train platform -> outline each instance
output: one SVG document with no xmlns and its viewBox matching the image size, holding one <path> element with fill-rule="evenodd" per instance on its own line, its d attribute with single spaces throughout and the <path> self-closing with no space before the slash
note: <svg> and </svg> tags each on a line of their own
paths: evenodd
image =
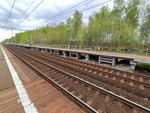
<svg viewBox="0 0 150 113">
<path fill-rule="evenodd" d="M 133 59 L 141 61 L 145 62 L 143 61 L 148 61 L 150 64 L 150 56 L 136 54 L 132 54 L 122 53 L 106 52 L 101 51 L 87 50 L 77 49 L 63 48 L 57 48 L 44 46 L 40 46 L 32 45 L 31 47 L 36 48 L 51 49 L 56 50 L 60 50 L 67 51 L 76 52 L 90 54 L 99 55 L 111 57 L 124 58 L 129 59 Z M 20 46 L 30 47 L 31 46 L 29 45 L 28 45 L 16 44 Z"/>
<path fill-rule="evenodd" d="M 11 74 L 10 73 L 7 65 L 3 54 L 1 48 L 0 50 L 0 85 L 1 83 L 0 87 L 0 91 L 5 90 L 3 89 L 7 89 L 13 87 L 14 87 L 14 85 L 13 81 L 11 77 Z"/>
<path fill-rule="evenodd" d="M 47 51 L 53 54 L 60 55 L 64 55 L 62 56 L 78 59 L 80 59 L 81 55 L 83 55 L 84 54 L 86 62 L 87 61 L 93 60 L 92 58 L 94 57 L 96 60 L 96 62 L 101 63 L 107 63 L 113 65 L 111 66 L 115 66 L 116 65 L 118 60 L 122 59 L 123 60 L 128 60 L 130 63 L 130 68 L 134 70 L 137 63 L 139 62 L 150 63 L 150 56 L 139 55 L 135 54 L 124 54 L 120 53 L 106 52 L 99 51 L 85 50 L 76 49 L 64 48 L 55 48 L 51 47 L 41 46 L 31 45 L 33 46 L 27 45 L 17 44 L 17 45 L 22 47 L 34 49 L 42 51 Z"/>
<path fill-rule="evenodd" d="M 54 87 L 43 79 L 37 75 L 28 67 L 10 52 L 6 49 L 4 47 L 0 48 L 0 113 L 51 113 L 82 113 L 84 112 L 81 108 L 71 101 Z"/>
</svg>

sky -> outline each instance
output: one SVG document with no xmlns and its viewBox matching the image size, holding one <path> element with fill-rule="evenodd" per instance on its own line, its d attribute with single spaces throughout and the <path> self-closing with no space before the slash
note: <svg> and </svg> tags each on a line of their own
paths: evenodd
<svg viewBox="0 0 150 113">
<path fill-rule="evenodd" d="M 14 7 L 13 6 L 11 14 L 10 11 L 13 4 L 14 0 L 0 0 L 0 42 L 7 38 L 9 38 L 13 36 L 15 36 L 16 33 L 21 32 L 23 31 L 21 30 L 29 30 L 37 28 L 42 26 L 49 25 L 56 25 L 63 21 L 65 22 L 66 18 L 71 17 L 72 17 L 75 10 L 77 10 L 82 11 L 91 7 L 107 1 L 110 1 L 108 0 L 15 0 Z M 88 19 L 90 15 L 91 15 L 95 12 L 99 11 L 102 6 L 104 5 L 108 5 L 108 6 L 111 10 L 113 6 L 113 0 L 109 0 L 111 1 L 104 4 L 83 12 L 83 21 L 84 23 L 88 23 Z M 79 6 L 75 8 L 68 12 L 63 12 L 68 9 L 82 2 L 85 1 L 87 1 L 82 4 L 78 5 Z M 34 8 L 39 4 L 40 4 L 36 9 Z M 60 14 L 61 12 L 61 15 L 57 16 L 56 15 Z M 43 21 L 48 20 L 48 19 L 50 20 L 45 22 Z M 5 29 L 3 28 L 1 27 L 5 27 Z M 13 30 L 10 28 L 14 28 Z M 7 30 L 6 28 L 7 26 Z"/>
</svg>

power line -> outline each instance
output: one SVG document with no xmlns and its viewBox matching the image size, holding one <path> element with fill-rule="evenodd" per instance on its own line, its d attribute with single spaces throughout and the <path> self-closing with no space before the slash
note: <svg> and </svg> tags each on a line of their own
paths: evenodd
<svg viewBox="0 0 150 113">
<path fill-rule="evenodd" d="M 27 17 L 36 9 L 42 4 L 43 1 L 44 3 L 44 0 L 43 0 L 31 11 L 29 12 L 31 13 L 29 13 L 25 16 L 24 17 L 17 25 L 19 26 L 25 19 Z"/>
<path fill-rule="evenodd" d="M 88 8 L 84 10 L 83 11 L 83 12 L 87 10 L 89 10 L 98 6 L 102 5 L 111 1 L 113 0 L 108 0 L 106 1 L 101 3 L 94 6 Z"/>
<path fill-rule="evenodd" d="M 29 6 L 24 12 L 23 14 L 25 14 L 29 9 L 36 0 L 33 0 L 31 4 Z"/>
<path fill-rule="evenodd" d="M 5 27 L 7 24 L 9 19 L 12 12 L 12 10 L 16 1 L 17 0 L 14 0 L 13 4 L 10 11 L 6 21 L 5 23 Z"/>
<path fill-rule="evenodd" d="M 82 2 L 81 2 L 70 8 L 57 14 L 53 17 L 45 20 L 39 23 L 38 25 L 34 26 L 34 27 L 38 26 L 42 23 L 46 22 L 55 18 L 65 13 L 73 11 L 74 9 L 75 8 L 81 5 L 84 5 L 86 4 L 94 1 L 95 0 L 89 0 L 91 1 L 86 0 Z M 84 4 L 84 3 L 85 3 L 85 4 Z"/>
<path fill-rule="evenodd" d="M 90 3 L 95 0 L 89 1 L 87 2 L 87 0 L 84 1 L 83 2 L 81 2 L 76 5 L 64 11 L 63 11 L 54 16 L 54 17 L 47 19 L 42 22 L 39 23 L 47 22 L 47 21 L 51 20 L 52 21 L 52 20 L 55 20 L 59 18 L 62 16 L 62 14 L 64 14 L 64 13 L 68 13 L 68 10 L 70 12 L 70 11 L 73 11 L 75 7 L 75 8 L 81 5 L 85 5 L 85 4 L 82 4 L 86 2 L 86 5 L 87 3 Z M 86 9 L 82 10 L 83 12 L 87 10 L 94 8 L 93 8 L 104 4 L 113 0 L 108 0 L 99 4 L 97 4 L 93 6 L 92 7 L 86 8 Z M 24 17 L 24 19 L 20 22 L 19 24 L 16 24 L 19 25 L 20 23 L 23 22 L 25 18 L 28 17 L 44 0 L 41 1 L 30 13 Z M 38 24 L 38 25 L 41 25 L 41 24 Z M 60 16 L 61 15 L 61 16 Z M 64 16 L 64 15 L 63 15 Z M 59 16 L 59 17 L 58 17 Z M 58 17 L 58 18 L 57 17 Z M 65 17 L 66 18 L 66 17 Z"/>
<path fill-rule="evenodd" d="M 91 7 L 87 8 L 83 10 L 80 10 L 83 12 L 91 9 L 104 4 L 109 2 L 113 0 L 107 0 L 107 1 L 100 3 Z M 52 19 L 55 20 L 57 19 Z M 66 17 L 65 16 L 65 18 L 66 18 Z M 63 18 L 62 17 L 62 19 L 63 19 Z"/>
<path fill-rule="evenodd" d="M 33 0 L 29 6 L 23 13 L 22 15 L 26 14 L 26 13 L 36 0 Z M 17 24 L 22 18 L 16 22 Z"/>
<path fill-rule="evenodd" d="M 103 2 L 90 7 L 83 10 L 80 10 L 83 12 L 91 9 L 96 7 L 107 3 L 113 0 L 108 0 Z M 59 19 L 61 16 L 57 18 L 55 17 L 54 17 L 48 20 L 52 20 L 50 21 Z M 63 19 L 67 17 L 65 17 L 64 18 L 60 18 Z M 63 14 L 63 16 L 64 16 L 64 15 Z M 52 23 L 52 22 L 51 21 L 51 23 Z"/>
</svg>

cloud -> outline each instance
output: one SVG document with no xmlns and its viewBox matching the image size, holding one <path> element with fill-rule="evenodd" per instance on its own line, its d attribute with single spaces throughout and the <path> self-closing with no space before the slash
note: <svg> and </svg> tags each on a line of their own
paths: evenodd
<svg viewBox="0 0 150 113">
<path fill-rule="evenodd" d="M 69 12 L 62 14 L 63 15 L 58 17 L 54 20 L 51 20 L 44 23 L 41 23 L 43 21 L 47 19 L 52 18 L 56 15 L 63 11 L 68 9 L 81 2 L 86 0 L 44 0 L 44 2 L 26 18 L 23 18 L 32 11 L 41 1 L 42 0 L 36 0 L 28 10 L 25 14 L 26 9 L 31 5 L 31 3 L 35 0 L 16 0 L 15 4 L 9 19 L 7 25 L 5 26 L 12 27 L 16 27 L 19 29 L 32 29 L 40 23 L 42 24 L 41 25 L 41 26 L 44 25 L 56 23 L 57 24 L 61 21 L 65 21 L 66 18 L 72 16 L 72 13 L 73 15 L 75 9 L 71 12 Z M 12 5 L 14 0 L 1 0 L 0 3 L 0 25 L 6 25 L 3 23 L 5 23 L 10 11 Z M 79 10 L 83 10 L 99 3 L 106 1 L 106 0 L 87 0 L 87 3 L 84 6 L 82 5 L 77 8 Z M 87 11 L 83 12 L 83 20 L 86 24 L 88 21 L 88 19 L 90 15 L 94 12 L 95 12 L 99 11 L 100 7 L 100 6 L 97 7 Z M 110 7 L 112 7 L 112 2 L 111 2 L 107 5 Z M 21 21 L 21 19 L 23 20 L 20 25 L 17 25 L 17 23 Z M 3 32 L 0 32 L 3 34 L 4 30 Z M 89 1 L 91 2 L 88 3 L 88 1 Z M 3 36 L 6 37 L 6 36 L 7 35 Z M 16 25 L 18 26 L 13 26 Z M 3 37 L 2 35 L 1 37 Z"/>
<path fill-rule="evenodd" d="M 15 22 L 18 22 L 18 20 L 24 20 L 20 25 L 19 27 L 24 27 L 25 25 L 24 23 L 26 23 L 26 28 L 27 27 L 32 25 L 33 22 L 33 28 L 34 26 L 35 21 L 41 21 L 45 19 L 51 18 L 58 14 L 59 13 L 85 0 L 79 1 L 81 0 L 64 0 L 66 1 L 60 0 L 45 0 L 34 12 L 29 15 L 29 17 L 25 18 L 28 13 L 32 11 L 33 8 L 37 6 L 37 4 L 39 4 L 41 0 L 36 0 L 29 9 L 26 13 L 24 13 L 25 11 L 30 5 L 33 1 L 23 0 L 16 0 L 16 2 L 13 9 L 8 22 L 9 23 L 7 24 L 12 26 L 16 24 Z M 1 7 L 0 12 L 0 16 L 1 14 L 3 18 L 0 18 L 1 20 L 0 24 L 5 22 L 4 21 L 7 19 L 10 9 L 10 8 L 13 2 L 13 0 L 10 1 L 12 2 L 7 1 L 3 2 L 3 5 L 0 5 Z M 93 1 L 87 0 L 87 4 L 86 2 L 83 7 L 83 5 L 81 5 L 76 9 L 81 10 L 83 10 L 90 7 L 91 6 L 95 5 L 104 1 L 106 0 L 97 0 Z M 86 10 L 84 14 L 83 12 L 83 19 L 85 15 L 85 18 L 89 17 L 92 13 L 93 12 L 98 11 L 100 7 L 97 7 L 87 11 Z M 61 15 L 63 16 L 58 18 L 57 18 L 53 21 L 59 21 L 64 20 L 65 16 L 68 17 L 72 15 L 74 11 Z M 48 21 L 48 23 L 50 22 L 54 22 L 52 21 Z"/>
</svg>

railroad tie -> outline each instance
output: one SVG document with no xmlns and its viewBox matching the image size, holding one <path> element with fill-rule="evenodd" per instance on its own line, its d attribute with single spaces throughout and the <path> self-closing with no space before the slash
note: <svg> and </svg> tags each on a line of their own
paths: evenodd
<svg viewBox="0 0 150 113">
<path fill-rule="evenodd" d="M 81 71 L 83 68 L 84 67 L 80 67 Z"/>
<path fill-rule="evenodd" d="M 123 77 L 126 77 L 128 75 L 125 73 L 124 72 Z"/>
<path fill-rule="evenodd" d="M 95 69 L 98 69 L 100 67 L 95 67 Z"/>
<path fill-rule="evenodd" d="M 108 69 L 106 69 L 105 72 L 108 72 Z"/>
<path fill-rule="evenodd" d="M 91 87 L 90 87 L 86 90 L 90 91 L 91 89 Z"/>
<path fill-rule="evenodd" d="M 96 66 L 91 66 L 91 68 L 94 68 Z"/>
<path fill-rule="evenodd" d="M 75 91 L 71 91 L 72 94 L 75 94 Z"/>
<path fill-rule="evenodd" d="M 103 110 L 99 108 L 97 111 L 100 113 L 103 113 Z"/>
<path fill-rule="evenodd" d="M 96 70 L 94 73 L 93 71 L 93 74 L 97 74 Z"/>
<path fill-rule="evenodd" d="M 105 78 L 108 78 L 108 75 L 106 73 Z"/>
<path fill-rule="evenodd" d="M 144 85 L 140 84 L 139 88 L 140 86 L 140 89 L 144 90 Z"/>
<path fill-rule="evenodd" d="M 122 107 L 122 103 L 118 101 L 117 104 L 119 107 Z"/>
<path fill-rule="evenodd" d="M 110 73 L 113 73 L 113 70 L 111 70 Z"/>
<path fill-rule="evenodd" d="M 85 84 L 82 84 L 82 86 L 85 86 Z"/>
<path fill-rule="evenodd" d="M 140 113 L 138 110 L 133 108 L 133 113 Z"/>
<path fill-rule="evenodd" d="M 99 73 L 99 76 L 102 76 L 102 73 Z"/>
<path fill-rule="evenodd" d="M 89 70 L 89 72 L 92 72 L 92 70 Z"/>
<path fill-rule="evenodd" d="M 92 105 L 92 100 L 90 100 L 86 102 L 88 105 Z"/>
<path fill-rule="evenodd" d="M 84 69 L 84 71 L 87 71 L 87 69 Z"/>
<path fill-rule="evenodd" d="M 133 76 L 132 74 L 131 79 L 134 79 L 134 75 Z"/>
<path fill-rule="evenodd" d="M 120 82 L 123 83 L 124 83 L 124 79 L 121 79 Z"/>
<path fill-rule="evenodd" d="M 65 87 L 66 90 L 70 89 L 68 88 L 70 87 Z"/>
<path fill-rule="evenodd" d="M 63 87 L 65 84 L 66 83 L 62 83 L 61 86 Z"/>
<path fill-rule="evenodd" d="M 119 73 L 121 72 L 117 72 L 117 75 L 121 74 Z"/>
<path fill-rule="evenodd" d="M 140 81 L 143 82 L 143 78 L 141 77 L 140 76 Z"/>
<path fill-rule="evenodd" d="M 129 84 L 131 86 L 133 86 L 133 82 L 130 81 Z"/>
<path fill-rule="evenodd" d="M 105 100 L 107 103 L 110 99 L 110 97 L 108 96 L 107 97 L 106 95 Z"/>
<path fill-rule="evenodd" d="M 97 92 L 96 90 L 95 95 L 98 96 L 99 94 L 98 90 Z"/>
<path fill-rule="evenodd" d="M 103 68 L 98 69 L 101 70 L 103 70 Z"/>
<path fill-rule="evenodd" d="M 83 95 L 79 95 L 78 98 L 82 99 L 84 96 Z"/>
<path fill-rule="evenodd" d="M 79 68 L 79 66 L 76 66 L 76 68 Z"/>
<path fill-rule="evenodd" d="M 116 78 L 117 77 L 113 76 L 112 80 L 116 80 Z"/>
<path fill-rule="evenodd" d="M 77 84 L 78 84 L 78 81 L 74 82 Z"/>
</svg>

